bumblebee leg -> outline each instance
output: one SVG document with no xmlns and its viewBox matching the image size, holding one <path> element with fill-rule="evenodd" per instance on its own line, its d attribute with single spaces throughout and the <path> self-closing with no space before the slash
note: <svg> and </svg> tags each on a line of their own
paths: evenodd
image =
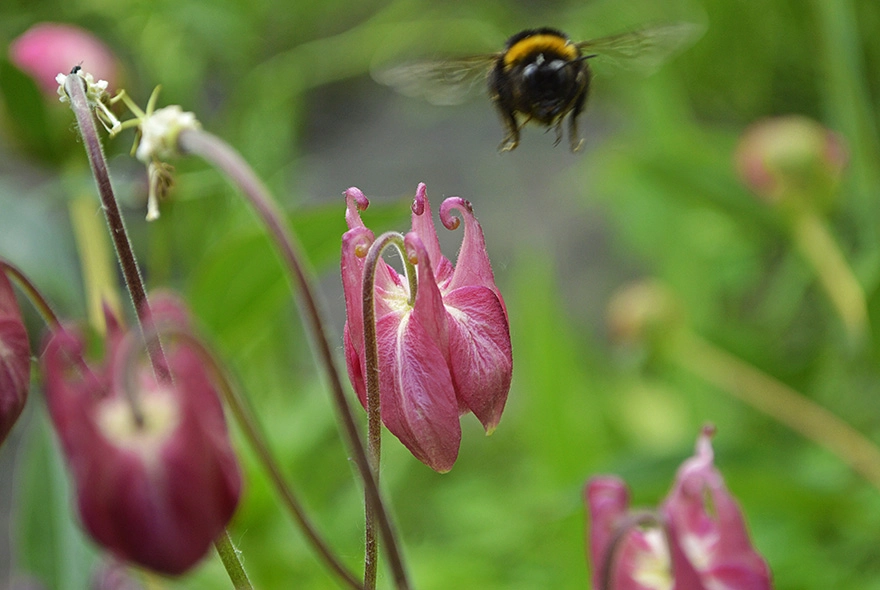
<svg viewBox="0 0 880 590">
<path fill-rule="evenodd" d="M 573 112 L 569 118 L 569 134 L 570 148 L 573 153 L 580 151 L 583 147 L 584 139 L 579 137 L 577 122 L 577 113 Z M 559 143 L 559 139 L 561 139 L 561 128 L 558 132 L 558 136 L 557 143 Z"/>
<path fill-rule="evenodd" d="M 574 105 L 569 116 L 569 134 L 570 148 L 572 152 L 577 152 L 581 150 L 583 146 L 584 140 L 579 137 L 577 118 L 584 110 L 589 93 L 591 72 L 585 65 L 580 77 L 580 89 L 575 99 Z"/>
<path fill-rule="evenodd" d="M 563 121 L 561 117 L 554 127 L 555 132 L 555 136 L 554 146 L 559 145 L 563 137 L 563 128 L 562 130 Z"/>
<path fill-rule="evenodd" d="M 502 119 L 507 133 L 498 148 L 500 152 L 512 151 L 518 146 L 520 137 L 520 129 L 514 111 L 501 111 Z"/>
</svg>

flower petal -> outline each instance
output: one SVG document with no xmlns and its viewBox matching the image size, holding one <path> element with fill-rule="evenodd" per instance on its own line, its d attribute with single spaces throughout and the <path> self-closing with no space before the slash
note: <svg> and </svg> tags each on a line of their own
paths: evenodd
<svg viewBox="0 0 880 590">
<path fill-rule="evenodd" d="M 418 289 L 412 311 L 388 313 L 377 321 L 377 337 L 379 353 L 380 395 L 381 412 L 384 424 L 419 460 L 439 472 L 449 471 L 456 460 L 460 444 L 461 432 L 458 415 L 458 406 L 446 355 L 448 337 L 446 332 L 445 311 L 439 290 L 436 285 L 427 251 L 413 232 L 406 236 L 407 248 L 414 251 L 417 259 Z"/>
<path fill-rule="evenodd" d="M 471 203 L 459 197 L 450 197 L 441 204 L 440 213 L 441 222 L 449 229 L 455 229 L 458 225 L 458 219 L 451 214 L 453 209 L 458 210 L 464 220 L 464 234 L 456 262 L 455 271 L 450 283 L 446 288 L 450 291 L 466 285 L 477 285 L 487 287 L 495 291 L 503 308 L 504 303 L 500 293 L 497 288 L 487 251 L 481 226 L 474 215 Z"/>
<path fill-rule="evenodd" d="M 453 275 L 453 264 L 442 254 L 439 239 L 437 235 L 424 183 L 419 183 L 412 207 L 412 231 L 418 235 L 424 245 L 431 262 L 436 282 L 442 290 Z"/>
<path fill-rule="evenodd" d="M 346 321 L 344 329 L 344 347 L 349 378 L 362 404 L 366 407 L 366 393 L 364 377 L 364 367 L 363 282 L 365 263 L 365 254 L 374 240 L 373 232 L 362 225 L 350 221 L 355 226 L 344 234 L 342 240 L 341 273 L 346 309 Z M 393 311 L 388 302 L 389 297 L 399 297 L 402 290 L 401 279 L 396 271 L 380 259 L 376 267 L 374 305 L 376 318 Z"/>
<path fill-rule="evenodd" d="M 698 438 L 696 454 L 680 467 L 673 487 L 662 508 L 674 536 L 679 539 L 687 558 L 696 568 L 707 585 L 710 580 L 721 584 L 722 588 L 746 588 L 760 590 L 771 588 L 770 572 L 764 560 L 752 547 L 743 517 L 736 502 L 725 486 L 722 476 L 713 463 L 714 455 L 710 439 L 714 429 L 706 427 Z"/>
<path fill-rule="evenodd" d="M 28 336 L 16 301 L 11 283 L 4 272 L 0 268 L 0 445 L 5 440 L 19 416 L 26 402 L 30 381 L 30 350 Z"/>
<path fill-rule="evenodd" d="M 480 421 L 488 433 L 492 432 L 500 421 L 510 387 L 512 374 L 512 353 L 509 329 L 503 305 L 493 289 L 480 286 L 466 286 L 448 293 L 444 299 L 449 320 L 449 350 L 450 364 L 458 400 L 466 409 L 472 411 Z"/>
</svg>

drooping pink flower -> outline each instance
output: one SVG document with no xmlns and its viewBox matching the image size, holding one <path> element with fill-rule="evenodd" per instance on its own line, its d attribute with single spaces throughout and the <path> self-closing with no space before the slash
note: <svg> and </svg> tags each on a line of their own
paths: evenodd
<svg viewBox="0 0 880 590">
<path fill-rule="evenodd" d="M 30 350 L 28 337 L 10 281 L 0 267 L 0 445 L 4 442 L 23 409 L 28 395 L 30 380 Z"/>
<path fill-rule="evenodd" d="M 9 49 L 9 59 L 17 67 L 31 76 L 47 97 L 57 100 L 57 87 L 56 76 L 60 73 L 68 73 L 75 65 L 80 65 L 97 79 L 102 79 L 108 81 L 110 88 L 115 88 L 118 81 L 119 71 L 117 61 L 108 47 L 91 33 L 79 27 L 69 24 L 45 22 L 34 25 L 11 43 Z"/>
<path fill-rule="evenodd" d="M 672 489 L 658 512 L 635 512 L 630 509 L 629 493 L 624 482 L 618 478 L 605 476 L 591 479 L 586 489 L 585 499 L 590 515 L 589 551 L 592 564 L 592 582 L 595 589 L 634 590 L 768 590 L 772 588 L 770 572 L 762 557 L 752 547 L 742 514 L 714 465 L 710 438 L 713 430 L 706 427 L 698 439 L 696 454 L 681 466 Z"/>
<path fill-rule="evenodd" d="M 412 231 L 404 237 L 408 257 L 416 261 L 417 287 L 415 300 L 411 303 L 407 279 L 382 260 L 375 270 L 375 302 L 380 384 L 380 406 L 383 423 L 417 458 L 439 472 L 449 471 L 457 458 L 461 434 L 459 415 L 472 411 L 490 434 L 499 423 L 509 390 L 512 371 L 512 355 L 506 308 L 495 283 L 481 229 L 468 202 L 455 196 L 444 201 L 439 211 L 442 224 L 455 230 L 461 221 L 452 214 L 456 209 L 464 221 L 464 236 L 455 266 L 442 255 L 423 183 L 419 185 L 413 206 Z M 366 406 L 365 363 L 362 288 L 365 262 L 363 257 L 375 237 L 364 225 L 358 213 L 369 204 L 362 192 L 354 188 L 347 190 L 347 222 L 350 230 L 343 236 L 342 274 L 347 314 L 344 338 L 348 374 L 361 402 Z"/>
<path fill-rule="evenodd" d="M 50 336 L 42 358 L 49 410 L 76 487 L 78 512 L 85 528 L 98 543 L 118 557 L 164 574 L 177 575 L 189 569 L 204 556 L 215 538 L 229 522 L 238 502 L 241 486 L 240 471 L 228 437 L 222 407 L 206 367 L 198 351 L 184 341 L 165 344 L 169 378 L 157 378 L 143 350 L 140 334 L 124 332 L 113 315 L 107 312 L 106 362 L 93 368 L 83 360 L 84 340 L 72 329 L 60 328 Z M 187 326 L 183 307 L 166 299 L 155 306 L 152 325 L 160 327 L 173 321 L 177 329 Z"/>
</svg>

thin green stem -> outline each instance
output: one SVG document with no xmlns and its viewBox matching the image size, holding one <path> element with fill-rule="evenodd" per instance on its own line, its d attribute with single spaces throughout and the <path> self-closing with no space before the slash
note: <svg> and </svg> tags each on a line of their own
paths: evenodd
<svg viewBox="0 0 880 590">
<path fill-rule="evenodd" d="M 837 243 L 820 217 L 813 212 L 803 212 L 795 216 L 792 227 L 794 241 L 799 250 L 814 268 L 821 283 L 854 343 L 863 344 L 869 333 L 867 305 L 864 291 L 846 260 Z"/>
<path fill-rule="evenodd" d="M 381 261 L 382 254 L 387 247 L 396 246 L 407 266 L 407 275 L 410 280 L 410 304 L 415 300 L 415 273 L 406 255 L 403 235 L 396 232 L 387 232 L 375 240 L 368 251 L 365 261 L 362 288 L 366 390 L 368 422 L 368 452 L 375 480 L 379 484 L 379 478 L 381 455 L 381 430 L 380 383 L 378 349 L 375 312 L 375 283 L 376 267 Z M 364 585 L 368 590 L 375 589 L 378 569 L 378 541 L 376 537 L 376 516 L 371 502 L 367 499 L 365 503 L 365 552 Z"/>
<path fill-rule="evenodd" d="M 880 491 L 880 449 L 870 440 L 834 414 L 793 389 L 728 353 L 718 348 L 691 332 L 684 330 L 677 337 L 671 353 L 676 362 L 688 370 L 802 435 L 835 455 Z"/>
<path fill-rule="evenodd" d="M 389 562 L 397 587 L 406 590 L 409 585 L 393 527 L 383 502 L 349 403 L 329 344 L 313 287 L 314 282 L 307 271 L 282 214 L 272 199 L 267 189 L 240 155 L 222 140 L 204 131 L 187 129 L 178 134 L 178 146 L 182 152 L 200 156 L 224 172 L 250 202 L 273 238 L 294 286 L 300 292 L 303 312 L 306 318 L 319 364 L 323 367 L 331 389 L 332 397 L 343 432 L 348 443 L 367 495 L 377 514 L 381 533 L 388 550 Z"/>
<path fill-rule="evenodd" d="M 90 193 L 77 187 L 78 193 L 69 200 L 68 207 L 69 213 L 82 271 L 87 304 L 87 313 L 91 325 L 97 329 L 100 334 L 106 333 L 105 305 L 118 314 L 121 309 L 116 282 L 114 263 L 108 238 L 102 229 L 102 221 L 95 214 L 94 198 Z"/>
<path fill-rule="evenodd" d="M 227 530 L 224 530 L 214 541 L 215 548 L 232 582 L 235 590 L 253 590 L 253 587 L 247 575 L 240 557 L 240 553 L 234 545 L 229 535 Z"/>
</svg>

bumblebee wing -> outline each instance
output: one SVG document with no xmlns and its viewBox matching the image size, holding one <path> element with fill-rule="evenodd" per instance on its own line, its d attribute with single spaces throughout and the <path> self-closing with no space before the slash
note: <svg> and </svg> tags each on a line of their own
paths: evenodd
<svg viewBox="0 0 880 590">
<path fill-rule="evenodd" d="M 621 67 L 639 70 L 649 73 L 657 69 L 661 64 L 674 55 L 692 44 L 703 34 L 705 27 L 691 23 L 673 23 L 647 27 L 632 31 L 582 42 L 576 44 L 586 56 L 594 57 Z"/>
<path fill-rule="evenodd" d="M 464 102 L 479 84 L 485 82 L 488 71 L 500 54 L 495 53 L 450 60 L 426 61 L 407 63 L 373 72 L 373 77 L 377 82 L 391 87 L 404 95 L 424 98 L 433 104 L 442 105 L 452 105 Z"/>
</svg>

